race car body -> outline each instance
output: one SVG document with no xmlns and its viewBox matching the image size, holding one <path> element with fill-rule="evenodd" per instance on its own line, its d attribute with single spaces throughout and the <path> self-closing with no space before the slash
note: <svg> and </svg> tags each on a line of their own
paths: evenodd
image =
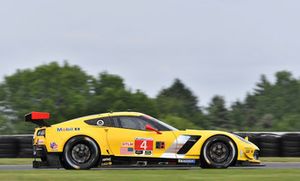
<svg viewBox="0 0 300 181">
<path fill-rule="evenodd" d="M 145 114 L 136 112 L 121 112 L 107 113 L 77 118 L 72 120 L 53 125 L 47 124 L 44 120 L 49 118 L 49 113 L 33 112 L 25 116 L 26 120 L 37 124 L 41 127 L 35 129 L 33 146 L 35 158 L 41 158 L 41 161 L 34 161 L 34 167 L 63 167 L 69 169 L 87 169 L 100 166 L 115 165 L 123 164 L 128 165 L 142 166 L 157 165 L 162 166 L 173 165 L 171 166 L 180 165 L 200 166 L 204 168 L 225 168 L 240 163 L 248 163 L 259 164 L 258 154 L 259 150 L 257 146 L 243 138 L 231 133 L 219 131 L 205 130 L 179 130 L 167 124 Z"/>
</svg>

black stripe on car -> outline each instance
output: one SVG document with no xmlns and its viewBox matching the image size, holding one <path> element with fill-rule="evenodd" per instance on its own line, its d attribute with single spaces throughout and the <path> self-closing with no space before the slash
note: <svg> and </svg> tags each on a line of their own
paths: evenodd
<svg viewBox="0 0 300 181">
<path fill-rule="evenodd" d="M 188 140 L 180 149 L 177 153 L 178 154 L 186 154 L 194 145 L 201 137 L 202 136 L 191 136 Z"/>
</svg>

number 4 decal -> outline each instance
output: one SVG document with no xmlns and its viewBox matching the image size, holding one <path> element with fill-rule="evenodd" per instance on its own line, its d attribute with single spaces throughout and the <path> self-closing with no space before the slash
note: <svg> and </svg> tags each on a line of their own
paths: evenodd
<svg viewBox="0 0 300 181">
<path fill-rule="evenodd" d="M 143 150 L 147 150 L 147 143 L 145 139 L 143 142 L 142 140 L 142 143 L 140 147 L 141 148 L 143 148 Z"/>
<path fill-rule="evenodd" d="M 153 150 L 153 139 L 147 139 L 141 138 L 137 138 L 135 141 L 135 150 Z"/>
</svg>

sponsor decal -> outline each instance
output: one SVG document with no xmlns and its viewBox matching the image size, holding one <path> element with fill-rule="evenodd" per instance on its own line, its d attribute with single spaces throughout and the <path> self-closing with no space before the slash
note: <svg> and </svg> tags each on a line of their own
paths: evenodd
<svg viewBox="0 0 300 181">
<path fill-rule="evenodd" d="M 195 164 L 196 162 L 196 160 L 192 159 L 180 159 L 179 158 L 178 163 L 184 163 Z"/>
<path fill-rule="evenodd" d="M 58 146 L 55 142 L 51 142 L 50 144 L 50 148 L 53 150 L 57 150 Z"/>
<path fill-rule="evenodd" d="M 133 148 L 131 147 L 121 147 L 120 150 L 120 154 L 123 155 L 132 155 L 133 153 Z"/>
<path fill-rule="evenodd" d="M 104 125 L 104 121 L 100 119 L 101 120 L 98 120 L 96 124 L 99 126 L 103 126 Z"/>
<path fill-rule="evenodd" d="M 101 165 L 104 166 L 112 165 L 112 162 L 111 157 L 106 157 L 102 158 L 102 160 Z"/>
<path fill-rule="evenodd" d="M 112 165 L 112 162 L 103 162 L 102 161 L 101 166 L 107 166 Z"/>
<path fill-rule="evenodd" d="M 135 153 L 135 154 L 140 155 L 144 154 L 144 151 L 140 150 L 136 150 Z"/>
<path fill-rule="evenodd" d="M 243 157 L 244 155 L 242 150 L 240 150 L 240 156 Z"/>
<path fill-rule="evenodd" d="M 161 141 L 157 141 L 156 144 L 156 149 L 165 149 L 165 142 Z"/>
<path fill-rule="evenodd" d="M 145 155 L 152 155 L 152 151 L 146 150 L 145 153 Z"/>
<path fill-rule="evenodd" d="M 44 140 L 41 140 L 37 139 L 37 145 L 39 145 L 44 144 Z"/>
<path fill-rule="evenodd" d="M 136 138 L 135 141 L 134 146 L 135 144 L 134 149 L 138 151 L 148 150 L 152 151 L 153 149 L 153 139 L 151 138 Z"/>
<path fill-rule="evenodd" d="M 122 145 L 122 147 L 133 147 L 134 143 L 133 145 L 133 142 L 123 142 Z"/>
<path fill-rule="evenodd" d="M 111 161 L 111 157 L 105 157 L 107 158 L 103 158 L 102 161 L 105 162 Z"/>
<path fill-rule="evenodd" d="M 57 132 L 71 131 L 80 131 L 80 128 L 71 128 L 73 127 L 69 128 L 68 127 L 66 128 L 57 128 Z"/>
</svg>

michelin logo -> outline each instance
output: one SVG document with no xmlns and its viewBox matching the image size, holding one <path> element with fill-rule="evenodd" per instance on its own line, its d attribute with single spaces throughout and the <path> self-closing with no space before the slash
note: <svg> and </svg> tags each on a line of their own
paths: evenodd
<svg viewBox="0 0 300 181">
<path fill-rule="evenodd" d="M 57 132 L 71 131 L 80 131 L 80 128 L 57 128 Z"/>
<path fill-rule="evenodd" d="M 179 158 L 178 163 L 182 163 L 195 164 L 196 162 L 196 160 L 192 159 L 180 159 Z"/>
</svg>

